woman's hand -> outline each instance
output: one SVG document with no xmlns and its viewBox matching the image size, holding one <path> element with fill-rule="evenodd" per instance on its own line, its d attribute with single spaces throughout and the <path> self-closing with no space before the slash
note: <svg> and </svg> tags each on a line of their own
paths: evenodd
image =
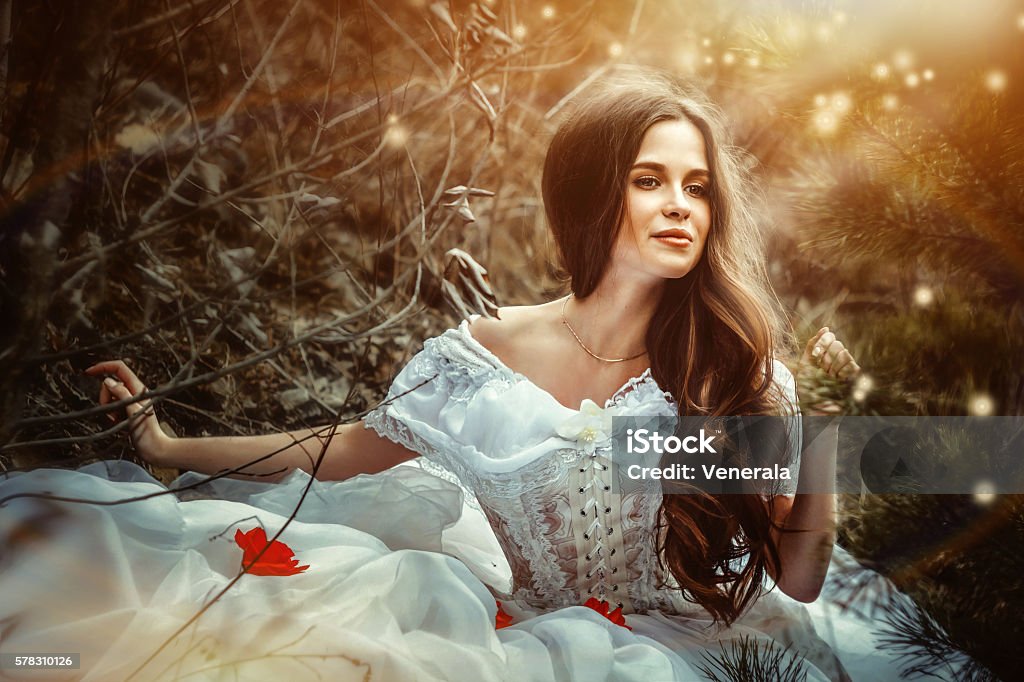
<svg viewBox="0 0 1024 682">
<path fill-rule="evenodd" d="M 861 368 L 847 348 L 828 327 L 822 327 L 807 343 L 798 364 L 797 383 L 802 405 L 812 414 L 833 415 L 842 412 L 842 408 L 830 399 L 822 400 L 821 395 L 806 395 L 805 391 L 815 385 L 815 377 L 819 372 L 836 379 L 845 380 L 854 378 L 861 372 Z"/>
<path fill-rule="evenodd" d="M 131 441 L 140 458 L 151 464 L 160 465 L 162 455 L 170 438 L 162 430 L 149 399 L 128 404 L 125 409 L 129 423 Z M 99 402 L 102 405 L 139 395 L 147 391 L 146 387 L 132 370 L 122 360 L 99 362 L 84 371 L 91 375 L 106 375 L 101 386 Z M 108 413 L 108 418 L 113 422 L 118 418 L 112 413 Z"/>
<path fill-rule="evenodd" d="M 812 370 L 816 367 L 833 378 L 846 379 L 854 377 L 860 373 L 861 369 L 850 352 L 828 327 L 823 327 L 809 340 L 800 359 L 800 370 Z"/>
</svg>

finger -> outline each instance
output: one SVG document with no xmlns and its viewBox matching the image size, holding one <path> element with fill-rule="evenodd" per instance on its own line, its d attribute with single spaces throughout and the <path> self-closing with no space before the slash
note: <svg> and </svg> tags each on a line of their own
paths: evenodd
<svg viewBox="0 0 1024 682">
<path fill-rule="evenodd" d="M 103 385 L 109 392 L 114 399 L 119 400 L 129 399 L 135 396 L 131 393 L 125 385 L 112 378 L 109 377 L 104 380 Z M 130 416 L 141 409 L 140 404 L 137 402 L 125 406 L 126 413 Z"/>
<path fill-rule="evenodd" d="M 98 401 L 101 406 L 109 403 L 113 401 L 112 395 L 105 383 L 103 383 L 100 390 L 99 401 Z M 107 412 L 105 416 L 112 422 L 116 422 L 117 418 L 112 412 Z"/>
<path fill-rule="evenodd" d="M 831 373 L 837 377 L 842 376 L 847 367 L 853 362 L 853 357 L 849 350 L 843 347 L 836 355 L 831 367 Z"/>
<path fill-rule="evenodd" d="M 851 362 L 844 368 L 840 376 L 845 379 L 855 377 L 860 374 L 862 370 L 858 363 L 851 358 Z"/>
<path fill-rule="evenodd" d="M 824 346 L 824 349 L 821 355 L 821 368 L 828 374 L 832 374 L 832 370 L 836 359 L 841 351 L 845 349 L 844 345 L 832 335 L 832 341 L 825 347 L 824 345 L 829 337 L 824 337 L 819 343 L 819 347 Z"/>
<path fill-rule="evenodd" d="M 824 334 L 828 333 L 828 327 L 820 328 L 815 335 L 811 337 L 805 346 L 805 348 L 801 358 L 801 362 L 812 363 L 816 360 L 816 356 L 814 354 L 814 349 Z"/>
<path fill-rule="evenodd" d="M 92 375 L 103 373 L 113 375 L 131 391 L 133 395 L 146 391 L 145 385 L 131 369 L 122 360 L 113 360 L 98 363 L 86 369 L 85 372 Z"/>
<path fill-rule="evenodd" d="M 835 333 L 828 331 L 820 337 L 812 349 L 811 354 L 813 363 L 822 366 L 827 356 L 828 349 L 836 340 Z"/>
<path fill-rule="evenodd" d="M 849 373 L 849 369 L 853 361 L 853 353 L 851 353 L 849 348 L 844 348 L 837 353 L 829 372 L 833 376 L 839 378 L 845 378 Z"/>
<path fill-rule="evenodd" d="M 85 369 L 84 372 L 91 375 L 104 373 L 111 374 L 116 374 L 119 367 L 126 366 L 124 362 L 120 360 L 112 360 L 110 361 L 103 361 L 95 364 Z"/>
</svg>

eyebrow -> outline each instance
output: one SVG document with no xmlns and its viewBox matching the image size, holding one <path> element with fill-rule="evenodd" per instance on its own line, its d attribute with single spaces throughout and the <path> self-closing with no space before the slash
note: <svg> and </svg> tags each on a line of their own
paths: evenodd
<svg viewBox="0 0 1024 682">
<path fill-rule="evenodd" d="M 657 162 L 646 161 L 637 163 L 633 166 L 631 170 L 642 169 L 647 169 L 665 173 L 667 169 L 665 165 Z M 699 168 L 694 168 L 687 172 L 684 177 L 697 176 L 702 176 L 710 178 L 710 173 L 707 169 Z"/>
</svg>

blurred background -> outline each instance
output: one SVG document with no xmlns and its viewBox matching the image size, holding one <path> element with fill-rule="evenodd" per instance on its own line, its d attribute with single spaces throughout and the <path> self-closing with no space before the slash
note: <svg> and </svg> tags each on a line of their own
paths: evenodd
<svg viewBox="0 0 1024 682">
<path fill-rule="evenodd" d="M 821 385 L 818 392 L 856 414 L 1019 416 L 1024 408 L 1024 120 L 1024 2 L 620 1 L 239 0 L 42 2 L 0 1 L 0 176 L 2 183 L 0 378 L 0 464 L 5 470 L 76 465 L 98 458 L 132 457 L 123 431 L 94 406 L 99 384 L 80 371 L 99 359 L 125 358 L 153 390 L 163 422 L 178 435 L 256 433 L 356 418 L 382 398 L 391 379 L 424 340 L 459 321 L 487 283 L 501 305 L 538 303 L 563 292 L 540 201 L 540 171 L 548 137 L 576 96 L 620 63 L 651 65 L 701 83 L 726 112 L 738 144 L 750 151 L 764 196 L 751 197 L 763 215 L 773 282 L 800 341 L 827 323 L 847 342 L 867 372 L 854 386 Z M 977 660 L 976 679 L 1015 678 L 1024 631 L 1016 615 L 1024 603 L 1024 500 L 1012 495 L 870 495 L 844 497 L 841 542 L 862 561 L 890 577 L 920 604 L 916 613 L 890 614 L 909 670 L 928 671 L 959 650 Z M 929 453 L 939 460 L 975 457 L 978 445 L 952 438 Z M 473 278 L 474 263 L 488 270 L 488 281 Z M 468 255 L 454 262 L 445 254 L 454 247 Z M 156 470 L 166 482 L 178 472 Z"/>
</svg>

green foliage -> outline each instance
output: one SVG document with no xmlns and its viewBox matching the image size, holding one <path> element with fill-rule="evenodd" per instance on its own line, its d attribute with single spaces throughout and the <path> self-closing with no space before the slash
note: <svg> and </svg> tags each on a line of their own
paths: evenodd
<svg viewBox="0 0 1024 682">
<path fill-rule="evenodd" d="M 922 612 L 916 613 L 902 609 L 882 615 L 892 622 L 895 632 L 889 641 L 892 649 L 904 652 L 911 668 L 940 668 L 959 651 L 967 654 L 981 667 L 986 667 L 1004 680 L 1016 677 L 1018 643 L 1024 635 L 1024 628 L 1017 617 L 1024 595 L 1019 576 L 1024 575 L 1024 495 L 1003 495 L 989 501 L 966 495 L 894 495 L 844 496 L 844 522 L 839 539 L 861 562 L 885 575 L 914 600 Z"/>
<path fill-rule="evenodd" d="M 776 182 L 797 228 L 798 249 L 778 248 L 775 270 L 782 297 L 798 312 L 803 338 L 824 323 L 838 330 L 870 377 L 869 388 L 855 399 L 856 388 L 824 383 L 817 389 L 853 414 L 927 415 L 1024 414 L 1024 146 L 1024 111 L 1017 102 L 981 89 L 982 77 L 969 65 L 953 67 L 942 84 L 895 107 L 882 106 L 884 87 L 865 77 L 872 65 L 865 63 L 849 87 L 855 105 L 839 135 L 820 141 L 803 138 L 790 175 Z M 1015 679 L 1020 673 L 1017 652 L 1024 633 L 1015 614 L 1024 609 L 1024 507 L 1019 496 L 1004 495 L 991 501 L 971 496 L 906 494 L 843 496 L 840 541 L 857 559 L 888 577 L 917 604 L 883 615 L 895 629 L 886 646 L 905 655 L 907 673 L 937 674 L 965 652 L 974 662 L 961 672 L 965 679 Z M 916 459 L 967 481 L 993 452 L 1003 452 L 1003 461 L 986 463 L 1004 471 L 1003 485 L 1020 477 L 1019 447 L 1001 450 L 977 433 L 944 432 L 914 444 Z"/>
<path fill-rule="evenodd" d="M 706 678 L 715 682 L 801 682 L 807 678 L 807 671 L 803 657 L 799 657 L 790 652 L 789 647 L 781 647 L 772 642 L 760 641 L 753 637 L 745 635 L 719 644 L 721 653 L 715 654 L 708 651 L 701 652 L 705 662 L 698 665 Z"/>
<path fill-rule="evenodd" d="M 917 604 L 905 604 L 901 602 L 885 616 L 886 624 L 891 628 L 891 633 L 881 638 L 880 648 L 896 652 L 904 661 L 903 674 L 907 676 L 932 676 L 941 679 L 952 669 L 957 671 L 957 680 L 961 682 L 998 682 L 999 678 L 978 662 L 987 654 L 994 654 L 1006 662 L 1005 649 L 985 650 L 993 644 L 980 642 L 967 633 L 967 638 L 954 638 L 950 633 L 960 634 L 960 630 L 950 618 L 945 619 L 952 624 L 952 629 L 941 627 L 930 613 Z M 954 616 L 950 611 L 951 600 L 928 599 L 932 607 L 944 616 Z M 970 608 L 967 613 L 973 619 L 987 619 L 985 614 L 981 613 L 975 608 Z M 964 652 L 972 653 L 976 658 L 965 658 Z M 953 601 L 956 606 L 960 608 L 968 605 Z M 1001 645 L 1010 643 L 1004 640 Z M 943 596 L 952 596 L 945 592 Z"/>
</svg>

